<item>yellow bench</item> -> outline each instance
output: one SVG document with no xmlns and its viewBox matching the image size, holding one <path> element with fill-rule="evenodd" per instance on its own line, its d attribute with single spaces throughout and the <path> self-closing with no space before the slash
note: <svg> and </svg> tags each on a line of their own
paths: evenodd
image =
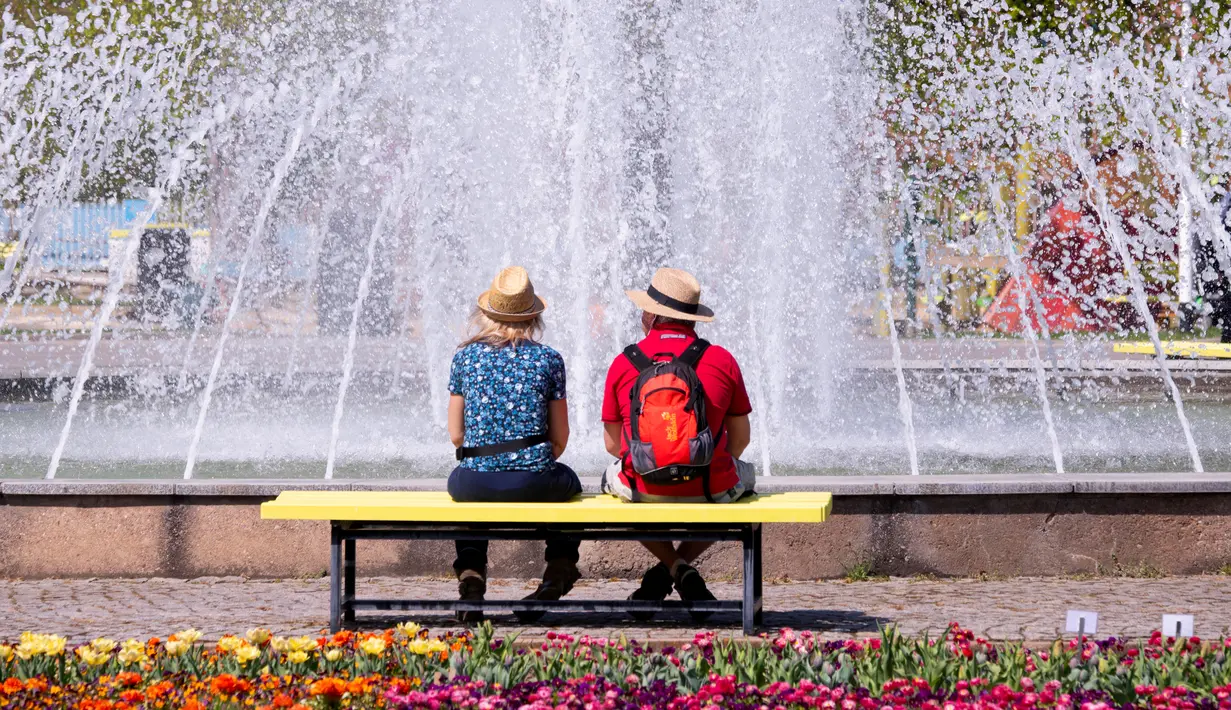
<svg viewBox="0 0 1231 710">
<path fill-rule="evenodd" d="M 830 493 L 794 492 L 753 496 L 732 504 L 696 504 L 626 503 L 605 495 L 584 495 L 566 503 L 457 503 L 441 492 L 287 491 L 261 506 L 262 519 L 327 520 L 331 525 L 330 583 L 330 627 L 333 632 L 355 619 L 356 610 L 400 611 L 446 610 L 463 611 L 502 609 L 511 610 L 658 611 L 677 608 L 698 611 L 740 611 L 745 634 L 762 621 L 762 523 L 819 523 L 825 521 L 833 507 Z M 410 540 L 538 540 L 554 536 L 599 540 L 673 540 L 740 541 L 743 547 L 743 597 L 740 601 L 684 602 L 560 600 L 555 602 L 488 600 L 482 602 L 358 599 L 355 594 L 356 541 L 377 539 Z"/>
<path fill-rule="evenodd" d="M 1200 358 L 1231 358 L 1231 344 L 1189 341 L 1162 341 L 1161 345 L 1165 356 L 1171 358 L 1195 359 Z M 1117 353 L 1155 355 L 1155 350 L 1152 342 L 1133 342 L 1129 343 L 1115 343 L 1112 350 Z"/>
</svg>

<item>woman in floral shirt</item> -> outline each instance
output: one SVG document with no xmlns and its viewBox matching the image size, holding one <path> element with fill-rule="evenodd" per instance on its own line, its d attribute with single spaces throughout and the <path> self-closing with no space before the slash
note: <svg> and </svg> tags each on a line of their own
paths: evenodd
<svg viewBox="0 0 1231 710">
<path fill-rule="evenodd" d="M 536 294 L 524 268 L 517 266 L 502 270 L 489 289 L 480 296 L 471 323 L 473 335 L 462 344 L 452 360 L 448 428 L 460 462 L 449 477 L 448 490 L 454 501 L 557 502 L 568 500 L 582 491 L 576 472 L 558 461 L 566 446 L 569 435 L 564 361 L 559 353 L 537 341 L 543 328 L 542 313 L 547 306 Z M 526 599 L 555 600 L 567 593 L 578 579 L 579 541 L 565 538 L 547 540 L 546 567 L 541 585 Z M 455 564 L 461 600 L 483 600 L 486 587 L 487 541 L 456 541 L 457 557 Z M 459 620 L 473 622 L 483 619 L 482 612 L 458 612 Z M 530 622 L 541 617 L 543 612 L 518 612 L 519 618 Z"/>
</svg>

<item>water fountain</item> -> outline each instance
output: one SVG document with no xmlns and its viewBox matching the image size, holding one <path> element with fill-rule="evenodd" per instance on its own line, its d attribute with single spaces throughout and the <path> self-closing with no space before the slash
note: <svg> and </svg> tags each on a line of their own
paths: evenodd
<svg viewBox="0 0 1231 710">
<path fill-rule="evenodd" d="M 569 363 L 576 468 L 593 472 L 603 463 L 597 416 L 605 365 L 636 333 L 636 317 L 622 295 L 662 262 L 696 271 L 720 317 L 706 332 L 740 358 L 755 403 L 753 457 L 767 474 L 1226 470 L 1231 463 L 1231 414 L 1217 399 L 1231 367 L 1112 354 L 1112 340 L 1164 338 L 1155 322 L 1194 307 L 1193 245 L 1209 244 L 1230 274 L 1231 238 L 1221 223 L 1212 176 L 1231 174 L 1231 34 L 1204 5 L 1136 37 L 1070 17 L 1049 31 L 1027 31 L 997 3 L 978 1 L 956 15 L 874 3 L 514 1 L 473 6 L 412 0 L 270 1 L 247 11 L 220 1 L 162 4 L 154 15 L 134 15 L 120 2 L 96 0 L 78 15 L 27 22 L 6 14 L 0 32 L 0 197 L 17 240 L 0 276 L 0 378 L 5 379 L 0 477 L 391 477 L 443 475 L 451 465 L 442 405 L 449 360 L 474 297 L 502 264 L 523 262 L 550 303 L 547 339 Z M 1011 277 L 1027 284 L 1050 206 L 1063 199 L 1082 206 L 1110 264 L 1094 292 L 1083 287 L 1097 266 L 1083 256 L 1043 278 L 1097 324 L 1088 332 L 1050 327 L 1039 291 L 1022 285 L 1006 303 L 1024 316 L 1020 333 L 996 333 L 963 305 Z M 133 319 L 125 263 L 135 263 L 142 229 L 159 221 L 201 227 L 208 248 L 181 323 Z M 58 225 L 79 201 L 146 199 L 104 275 L 44 265 Z M 91 323 L 86 331 L 45 325 L 59 311 Z"/>
</svg>

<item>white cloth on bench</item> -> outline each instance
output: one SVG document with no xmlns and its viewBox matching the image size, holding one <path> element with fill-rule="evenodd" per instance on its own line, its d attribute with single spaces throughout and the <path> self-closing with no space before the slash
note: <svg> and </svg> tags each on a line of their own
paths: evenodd
<svg viewBox="0 0 1231 710">
<path fill-rule="evenodd" d="M 632 489 L 623 482 L 619 475 L 622 469 L 622 462 L 617 460 L 605 469 L 600 487 L 603 492 L 630 502 L 653 503 L 707 503 L 705 496 L 686 496 L 682 497 L 653 495 Z M 734 459 L 739 480 L 735 486 L 725 491 L 713 493 L 714 503 L 729 503 L 737 501 L 748 492 L 755 490 L 756 472 L 753 464 L 739 459 Z"/>
</svg>

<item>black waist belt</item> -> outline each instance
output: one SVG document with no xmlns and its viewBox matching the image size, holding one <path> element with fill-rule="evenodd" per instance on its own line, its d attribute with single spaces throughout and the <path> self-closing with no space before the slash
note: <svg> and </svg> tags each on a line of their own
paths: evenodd
<svg viewBox="0 0 1231 710">
<path fill-rule="evenodd" d="M 550 442 L 547 434 L 540 434 L 490 445 L 470 447 L 457 447 L 456 452 L 456 459 L 460 461 L 467 458 L 482 456 L 487 456 L 517 451 Z"/>
</svg>

